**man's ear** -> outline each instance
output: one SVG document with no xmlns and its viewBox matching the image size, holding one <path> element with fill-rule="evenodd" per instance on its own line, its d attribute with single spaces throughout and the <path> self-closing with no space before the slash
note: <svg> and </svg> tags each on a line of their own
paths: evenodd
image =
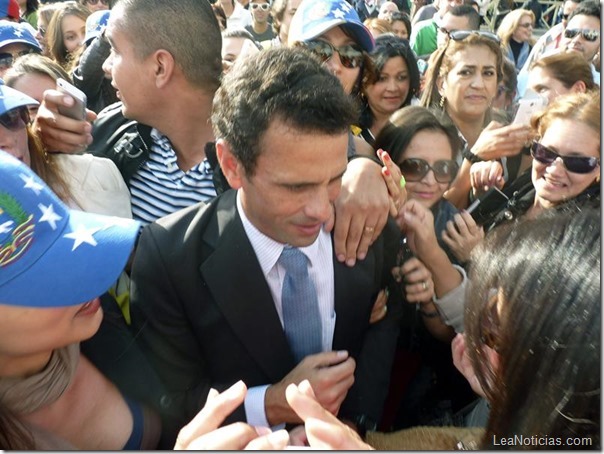
<svg viewBox="0 0 604 454">
<path fill-rule="evenodd" d="M 159 49 L 152 54 L 152 61 L 156 85 L 158 88 L 162 88 L 169 82 L 173 75 L 175 68 L 175 61 L 173 56 L 167 51 L 163 49 Z"/>
<path fill-rule="evenodd" d="M 585 82 L 582 80 L 578 80 L 572 85 L 571 89 L 571 93 L 584 93 L 588 90 L 587 89 Z"/>
<path fill-rule="evenodd" d="M 229 143 L 220 138 L 216 142 L 216 150 L 217 156 L 221 169 L 232 189 L 237 189 L 241 188 L 243 179 L 245 175 L 243 167 L 232 152 Z"/>
</svg>

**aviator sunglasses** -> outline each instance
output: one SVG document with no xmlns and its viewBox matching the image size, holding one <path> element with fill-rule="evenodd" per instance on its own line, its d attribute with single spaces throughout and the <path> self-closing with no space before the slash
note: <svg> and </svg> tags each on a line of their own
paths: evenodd
<svg viewBox="0 0 604 454">
<path fill-rule="evenodd" d="M 430 170 L 434 171 L 434 176 L 437 182 L 442 183 L 451 183 L 457 175 L 458 169 L 458 164 L 452 160 L 440 160 L 435 162 L 433 166 L 432 166 L 425 160 L 417 158 L 404 159 L 399 167 L 406 180 L 412 182 L 419 182 L 427 175 Z"/>
<path fill-rule="evenodd" d="M 322 62 L 325 62 L 331 58 L 335 52 L 338 54 L 342 65 L 347 68 L 355 68 L 360 67 L 363 59 L 363 55 L 362 51 L 352 45 L 347 45 L 336 47 L 327 42 L 318 40 L 316 41 L 309 41 L 302 44 L 320 58 Z"/>
<path fill-rule="evenodd" d="M 578 35 L 581 34 L 584 39 L 589 42 L 594 42 L 599 38 L 600 34 L 599 30 L 586 29 L 569 29 L 567 28 L 564 32 L 565 38 L 572 39 Z"/>
<path fill-rule="evenodd" d="M 23 129 L 30 122 L 30 118 L 28 110 L 26 107 L 18 107 L 0 115 L 0 125 L 11 131 L 17 131 Z"/>
<path fill-rule="evenodd" d="M 559 158 L 563 161 L 565 168 L 570 172 L 580 174 L 586 174 L 591 172 L 598 167 L 600 163 L 600 159 L 593 157 L 563 156 L 536 141 L 531 145 L 531 154 L 534 159 L 543 164 L 550 165 Z"/>
<path fill-rule="evenodd" d="M 501 41 L 499 37 L 495 34 L 490 32 L 485 31 L 469 30 L 460 30 L 448 31 L 441 27 L 441 31 L 449 36 L 452 40 L 457 41 L 462 41 L 472 35 L 476 35 L 481 37 L 486 38 L 499 44 Z"/>
</svg>

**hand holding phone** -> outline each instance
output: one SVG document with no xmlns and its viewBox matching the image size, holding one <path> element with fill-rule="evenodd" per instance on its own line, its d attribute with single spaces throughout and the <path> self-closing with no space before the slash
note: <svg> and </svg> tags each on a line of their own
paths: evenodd
<svg viewBox="0 0 604 454">
<path fill-rule="evenodd" d="M 74 105 L 70 107 L 59 105 L 58 107 L 59 113 L 75 120 L 86 120 L 86 113 L 87 97 L 82 91 L 62 78 L 57 78 L 57 90 L 72 97 L 74 101 Z"/>
<path fill-rule="evenodd" d="M 496 187 L 491 187 L 483 196 L 475 200 L 466 210 L 472 217 L 475 221 L 477 225 L 483 225 L 500 209 L 506 205 L 509 199 L 503 192 Z"/>
</svg>

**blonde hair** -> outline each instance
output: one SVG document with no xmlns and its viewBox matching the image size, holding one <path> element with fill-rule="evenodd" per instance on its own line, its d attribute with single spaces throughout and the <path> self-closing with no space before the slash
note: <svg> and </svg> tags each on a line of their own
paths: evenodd
<svg viewBox="0 0 604 454">
<path fill-rule="evenodd" d="M 393 33 L 393 29 L 391 23 L 387 20 L 381 19 L 377 18 L 369 18 L 365 20 L 363 24 L 370 30 L 375 30 L 378 34 L 378 36 L 387 33 Z"/>
<path fill-rule="evenodd" d="M 534 14 L 531 10 L 521 9 L 517 9 L 508 13 L 503 19 L 497 31 L 497 34 L 501 40 L 501 45 L 505 50 L 509 46 L 510 40 L 514 32 L 519 26 L 521 21 L 524 16 L 529 16 L 534 24 L 536 19 Z M 528 43 L 530 46 L 534 45 L 535 40 L 531 37 Z"/>
</svg>

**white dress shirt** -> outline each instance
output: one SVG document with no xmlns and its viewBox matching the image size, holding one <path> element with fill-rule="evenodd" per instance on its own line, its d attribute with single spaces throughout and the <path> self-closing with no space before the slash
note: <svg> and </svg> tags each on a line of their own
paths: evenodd
<svg viewBox="0 0 604 454">
<path fill-rule="evenodd" d="M 309 258 L 309 266 L 308 271 L 317 291 L 322 328 L 322 351 L 331 351 L 336 319 L 334 300 L 335 289 L 334 282 L 333 253 L 331 235 L 322 229 L 314 243 L 309 246 L 298 248 Z M 282 265 L 278 261 L 285 245 L 270 238 L 258 230 L 250 221 L 246 215 L 242 206 L 240 193 L 238 191 L 236 203 L 238 212 L 242 221 L 245 232 L 253 248 L 272 295 L 276 310 L 283 328 L 283 315 L 281 298 L 283 284 L 286 272 Z M 264 405 L 264 396 L 269 384 L 249 388 L 244 404 L 247 422 L 251 425 L 268 427 Z"/>
</svg>

